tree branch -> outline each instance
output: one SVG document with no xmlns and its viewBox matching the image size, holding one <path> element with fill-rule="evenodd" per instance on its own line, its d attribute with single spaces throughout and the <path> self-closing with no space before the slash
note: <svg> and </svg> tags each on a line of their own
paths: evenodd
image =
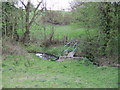
<svg viewBox="0 0 120 90">
<path fill-rule="evenodd" d="M 39 12 L 36 13 L 37 10 L 43 1 L 44 0 L 40 0 L 42 1 L 40 2 L 39 3 L 35 9 L 34 12 L 34 14 L 29 24 L 31 25 L 35 18 L 38 13 Z M 43 11 L 44 7 L 43 8 L 39 11 Z"/>
<path fill-rule="evenodd" d="M 22 4 L 22 6 L 23 4 L 26 9 L 26 6 L 23 1 L 20 0 L 20 1 Z"/>
<path fill-rule="evenodd" d="M 31 25 L 37 15 L 39 11 L 37 13 L 34 13 L 34 14 L 29 24 L 30 25 Z M 43 11 L 44 8 L 43 7 L 40 11 Z"/>
<path fill-rule="evenodd" d="M 43 1 L 44 0 L 40 0 L 42 1 L 40 2 L 39 3 L 35 9 L 34 12 L 34 14 L 39 7 Z"/>
</svg>

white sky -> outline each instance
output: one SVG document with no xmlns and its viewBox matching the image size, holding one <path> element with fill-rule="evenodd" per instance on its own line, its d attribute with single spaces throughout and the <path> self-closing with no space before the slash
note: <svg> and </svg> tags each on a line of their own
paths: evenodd
<svg viewBox="0 0 120 90">
<path fill-rule="evenodd" d="M 46 0 L 47 4 L 46 2 L 48 10 L 50 8 L 53 10 L 58 10 L 65 9 L 69 9 L 70 7 L 70 3 L 69 5 L 70 1 L 73 1 L 71 0 Z"/>
<path fill-rule="evenodd" d="M 56 10 L 64 10 L 62 9 L 68 10 L 70 8 L 70 4 L 69 3 L 73 0 L 43 0 L 46 1 L 46 5 L 47 9 Z M 38 3 L 38 1 L 42 1 L 40 0 L 31 0 L 31 3 L 36 6 Z M 23 5 L 19 2 L 18 6 L 21 7 Z M 21 0 L 25 3 L 29 0 Z"/>
</svg>

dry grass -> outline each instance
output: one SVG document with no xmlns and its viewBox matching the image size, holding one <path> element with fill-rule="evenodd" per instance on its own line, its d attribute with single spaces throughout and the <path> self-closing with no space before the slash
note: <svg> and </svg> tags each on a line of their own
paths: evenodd
<svg viewBox="0 0 120 90">
<path fill-rule="evenodd" d="M 27 51 L 23 48 L 24 47 L 20 45 L 20 43 L 13 41 L 15 40 L 10 40 L 7 38 L 5 39 L 3 39 L 2 42 L 2 53 L 3 57 L 9 55 L 11 55 L 22 56 L 20 55 L 25 56 L 27 53 L 28 55 Z"/>
</svg>

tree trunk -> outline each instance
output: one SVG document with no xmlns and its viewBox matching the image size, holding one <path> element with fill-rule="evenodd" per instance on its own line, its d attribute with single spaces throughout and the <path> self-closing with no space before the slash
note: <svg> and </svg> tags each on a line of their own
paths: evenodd
<svg viewBox="0 0 120 90">
<path fill-rule="evenodd" d="M 104 42 L 102 50 L 103 50 L 103 56 L 107 55 L 106 54 L 106 50 L 110 37 L 110 33 L 111 25 L 110 25 L 112 21 L 111 22 L 112 18 L 109 14 L 111 11 L 110 9 L 111 7 L 109 2 L 106 2 L 101 4 L 103 7 L 102 6 L 100 11 L 102 16 L 101 19 L 102 20 L 101 23 L 103 31 L 105 35 L 105 39 L 104 37 L 105 42 Z M 106 6 L 106 7 L 105 8 L 105 6 Z"/>
<path fill-rule="evenodd" d="M 110 32 L 111 26 L 110 25 L 112 21 L 111 20 L 112 17 L 109 16 L 110 10 L 110 6 L 111 5 L 107 4 L 106 14 L 105 12 L 104 15 L 106 20 L 105 31 L 106 36 L 105 37 L 104 51 L 104 55 L 106 55 L 106 49 L 108 45 L 108 43 L 110 39 Z"/>
<path fill-rule="evenodd" d="M 22 32 L 24 32 L 24 20 L 23 11 L 22 9 L 21 13 L 22 25 Z"/>
<path fill-rule="evenodd" d="M 12 26 L 12 36 L 11 36 L 13 40 L 14 36 L 14 23 Z"/>
<path fill-rule="evenodd" d="M 20 0 L 23 5 L 24 5 L 26 12 L 26 27 L 25 25 L 26 29 L 26 30 L 22 39 L 22 41 L 25 45 L 25 43 L 29 43 L 30 39 L 30 34 L 29 36 L 30 32 L 30 27 L 33 22 L 35 18 L 38 13 L 39 12 L 36 13 L 37 10 L 43 1 L 44 0 L 40 0 L 42 1 L 40 2 L 39 3 L 36 8 L 35 8 L 33 17 L 32 17 L 31 21 L 29 21 L 30 7 L 30 0 L 28 0 L 27 5 L 23 4 L 25 3 Z M 40 10 L 43 11 L 43 8 Z"/>
<path fill-rule="evenodd" d="M 25 43 L 29 43 L 30 39 L 29 33 L 30 33 L 29 29 L 30 29 L 29 19 L 30 7 L 30 2 L 28 2 L 26 8 L 26 32 L 24 33 L 23 40 L 24 45 Z"/>
<path fill-rule="evenodd" d="M 23 41 L 24 45 L 25 43 L 29 43 L 30 39 L 29 33 L 30 35 L 29 28 L 30 30 L 29 26 L 26 26 L 26 32 L 24 34 Z"/>
</svg>

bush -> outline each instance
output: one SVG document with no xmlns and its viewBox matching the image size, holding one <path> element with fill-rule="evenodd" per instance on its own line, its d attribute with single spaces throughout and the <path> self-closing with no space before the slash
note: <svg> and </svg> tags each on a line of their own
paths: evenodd
<svg viewBox="0 0 120 90">
<path fill-rule="evenodd" d="M 101 38 L 97 32 L 96 34 L 91 36 L 91 38 L 89 35 L 83 36 L 80 37 L 80 42 L 77 52 L 78 54 L 76 55 L 80 56 L 84 56 L 91 60 L 93 62 L 97 63 L 101 65 L 108 65 L 117 64 L 118 62 L 118 41 L 117 36 L 115 37 L 111 37 L 108 43 L 107 42 L 107 47 L 105 47 L 106 49 L 104 53 L 103 50 L 103 49 L 105 41 L 103 37 L 104 37 L 104 34 Z"/>
</svg>

